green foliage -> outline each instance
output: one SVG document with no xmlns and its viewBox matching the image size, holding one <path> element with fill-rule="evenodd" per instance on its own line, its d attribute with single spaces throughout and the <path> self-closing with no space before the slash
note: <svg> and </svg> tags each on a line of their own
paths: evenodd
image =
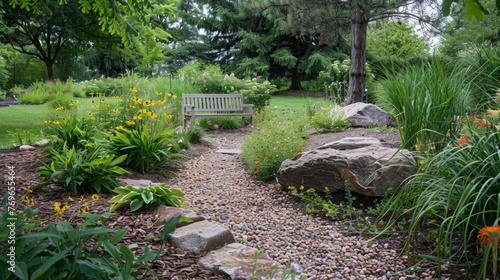
<svg viewBox="0 0 500 280">
<path fill-rule="evenodd" d="M 463 5 L 466 11 L 465 16 L 469 22 L 473 17 L 478 20 L 482 20 L 484 15 L 489 13 L 487 9 L 482 4 L 486 1 L 474 0 L 464 0 Z M 442 12 L 444 16 L 450 15 L 451 7 L 454 2 L 459 2 L 459 0 L 444 0 L 442 7 Z M 500 11 L 500 2 L 497 0 L 496 2 L 496 6 Z"/>
<path fill-rule="evenodd" d="M 143 128 L 138 130 L 123 129 L 115 130 L 113 135 L 104 144 L 114 155 L 121 156 L 126 155 L 126 159 L 122 164 L 144 174 L 145 173 L 158 170 L 166 173 L 168 172 L 166 164 L 181 164 L 177 159 L 184 157 L 180 154 L 173 153 L 173 145 L 172 140 L 174 139 L 173 134 L 176 130 L 172 128 L 168 128 L 159 133 Z"/>
<path fill-rule="evenodd" d="M 327 186 L 325 187 L 324 192 L 318 193 L 315 189 L 311 188 L 305 189 L 304 185 L 298 188 L 292 186 L 288 187 L 291 195 L 297 197 L 306 203 L 306 211 L 310 214 L 320 214 L 333 220 L 340 220 L 349 225 L 354 224 L 357 231 L 375 231 L 377 227 L 374 227 L 361 209 L 357 209 L 354 204 L 356 198 L 350 191 L 348 187 L 346 187 L 345 198 L 342 202 L 338 199 L 334 199 L 333 195 Z"/>
<path fill-rule="evenodd" d="M 493 47 L 483 47 L 483 48 L 475 50 L 471 56 L 467 58 L 470 69 L 473 75 L 472 81 L 474 86 L 472 89 L 474 98 L 474 114 L 479 114 L 483 113 L 485 109 L 495 106 L 495 99 L 498 89 L 500 89 L 500 49 Z"/>
<path fill-rule="evenodd" d="M 124 187 L 115 188 L 112 192 L 118 194 L 108 201 L 113 204 L 110 211 L 113 212 L 117 209 L 128 204 L 129 204 L 132 212 L 142 209 L 147 209 L 161 205 L 180 207 L 182 206 L 184 193 L 180 189 L 172 188 L 166 188 L 164 183 L 153 183 L 146 187 L 139 187 L 128 185 Z"/>
<path fill-rule="evenodd" d="M 306 130 L 308 121 L 305 117 L 301 117 L 287 110 L 280 111 L 278 110 L 263 110 L 257 117 L 259 121 L 257 125 L 257 129 L 252 131 L 245 141 L 242 146 L 242 153 L 244 162 L 250 169 L 254 176 L 261 180 L 270 180 L 274 178 L 276 173 L 284 160 L 292 158 L 300 154 L 301 148 L 305 144 L 308 137 Z"/>
<path fill-rule="evenodd" d="M 92 120 L 85 118 L 80 118 L 75 115 L 69 115 L 71 116 L 59 118 L 61 120 L 47 121 L 47 126 L 43 131 L 43 135 L 47 137 L 51 140 L 51 147 L 59 152 L 64 147 L 79 149 L 84 147 L 87 143 L 93 142 L 97 133 L 95 124 Z"/>
<path fill-rule="evenodd" d="M 96 79 L 88 81 L 80 85 L 81 89 L 85 94 L 87 96 L 107 96 L 120 95 L 122 88 L 121 89 L 122 82 L 117 79 L 103 78 L 99 78 L 101 79 Z"/>
<path fill-rule="evenodd" d="M 69 79 L 64 83 L 58 80 L 53 83 L 47 82 L 37 82 L 32 85 L 26 89 L 20 87 L 16 87 L 11 90 L 15 93 L 18 100 L 21 104 L 41 104 L 53 101 L 52 107 L 55 108 L 59 106 L 66 106 L 73 97 L 82 97 L 83 93 L 79 89 L 77 86 L 73 86 L 72 79 Z"/>
<path fill-rule="evenodd" d="M 316 106 L 316 104 L 309 104 L 307 112 L 311 122 L 311 126 L 318 132 L 334 132 L 342 130 L 350 126 L 349 122 L 345 118 L 345 114 L 344 109 L 340 106 L 333 103 L 328 104 L 324 103 L 320 106 Z"/>
<path fill-rule="evenodd" d="M 107 214 L 81 214 L 82 221 L 75 227 L 66 221 L 61 221 L 54 225 L 50 224 L 40 229 L 35 222 L 25 222 L 29 218 L 33 218 L 34 210 L 27 208 L 13 217 L 0 210 L 0 247 L 5 248 L 15 247 L 15 272 L 10 271 L 9 257 L 4 249 L 0 253 L 0 271 L 2 271 L 3 279 L 129 279 L 137 279 L 144 275 L 154 276 L 154 272 L 150 268 L 149 262 L 155 259 L 160 251 L 152 251 L 145 245 L 143 254 L 136 257 L 126 244 L 118 245 L 126 233 L 126 229 L 115 230 L 101 225 L 111 216 Z M 9 238 L 11 228 L 15 235 L 15 244 L 11 243 Z M 15 219 L 15 228 L 6 227 L 12 223 L 7 217 Z M 171 232 L 176 228 L 168 227 Z"/>
<path fill-rule="evenodd" d="M 486 122 L 475 119 L 465 120 L 461 137 L 451 137 L 455 140 L 450 143 L 439 152 L 420 161 L 421 165 L 418 173 L 409 179 L 405 185 L 386 202 L 384 212 L 389 218 L 386 230 L 390 231 L 391 227 L 400 220 L 409 221 L 409 225 L 402 230 L 410 237 L 407 241 L 407 246 L 416 235 L 428 232 L 425 237 L 433 243 L 433 254 L 437 255 L 440 262 L 455 261 L 465 258 L 469 265 L 472 260 L 467 255 L 472 246 L 477 245 L 476 237 L 479 229 L 483 227 L 495 224 L 500 216 L 500 151 L 499 147 L 500 139 L 500 131 Z"/>
<path fill-rule="evenodd" d="M 387 23 L 370 25 L 367 36 L 367 51 L 371 56 L 406 60 L 415 57 L 426 55 L 429 48 L 424 39 L 417 34 L 412 26 L 405 22 L 399 21 L 391 21 Z"/>
<path fill-rule="evenodd" d="M 80 192 L 86 193 L 93 192 L 110 191 L 118 186 L 117 178 L 129 172 L 119 166 L 125 159 L 127 155 L 122 155 L 116 158 L 103 149 L 99 144 L 90 144 L 77 150 L 73 147 L 69 148 L 65 146 L 60 150 L 51 149 L 48 153 L 51 163 L 42 162 L 42 165 L 38 171 L 39 177 L 44 181 L 38 186 L 46 186 L 57 185 L 64 189 L 68 189 L 76 194 Z"/>
<path fill-rule="evenodd" d="M 324 84 L 324 90 L 328 98 L 337 103 L 344 102 L 346 97 L 349 83 L 350 59 L 346 59 L 342 61 L 337 60 L 328 66 L 325 70 L 320 72 L 318 76 L 318 80 Z M 366 68 L 367 74 L 367 78 L 366 82 L 369 87 L 371 83 L 373 78 L 371 68 L 367 63 Z"/>
<path fill-rule="evenodd" d="M 185 135 L 189 143 L 200 143 L 202 140 L 205 132 L 203 128 L 199 127 L 191 127 L 191 126 L 181 132 L 181 134 Z"/>
<path fill-rule="evenodd" d="M 433 151 L 439 151 L 446 146 L 449 136 L 456 137 L 459 129 L 457 116 L 464 116 L 471 105 L 470 77 L 466 69 L 456 67 L 448 70 L 445 62 L 436 59 L 434 62 L 426 65 L 413 67 L 409 66 L 405 72 L 389 74 L 386 79 L 379 82 L 376 93 L 380 106 L 393 114 L 398 122 L 398 127 L 402 148 L 426 152 Z"/>
<path fill-rule="evenodd" d="M 236 129 L 241 127 L 241 121 L 243 121 L 239 118 L 218 118 L 214 121 L 218 124 L 219 128 L 219 129 L 230 130 Z"/>
</svg>

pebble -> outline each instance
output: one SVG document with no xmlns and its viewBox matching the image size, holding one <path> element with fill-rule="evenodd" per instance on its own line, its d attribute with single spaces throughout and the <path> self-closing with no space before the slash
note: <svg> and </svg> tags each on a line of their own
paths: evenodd
<svg viewBox="0 0 500 280">
<path fill-rule="evenodd" d="M 228 155 L 214 152 L 219 149 L 241 149 L 241 133 L 240 136 L 219 138 L 208 138 L 212 148 L 201 156 L 185 161 L 184 166 L 168 184 L 172 187 L 181 188 L 185 193 L 188 204 L 209 220 L 216 221 L 230 228 L 236 238 L 243 238 L 247 241 L 246 245 L 259 249 L 264 249 L 267 254 L 276 261 L 284 265 L 293 262 L 297 263 L 306 279 L 433 279 L 434 272 L 427 270 L 417 276 L 414 271 L 408 271 L 408 275 L 401 271 L 407 269 L 406 263 L 407 255 L 403 260 L 397 251 L 389 248 L 389 243 L 379 244 L 375 241 L 368 241 L 369 237 L 344 235 L 341 223 L 307 214 L 303 203 L 287 195 L 273 183 L 257 181 L 247 170 L 239 154 Z"/>
</svg>

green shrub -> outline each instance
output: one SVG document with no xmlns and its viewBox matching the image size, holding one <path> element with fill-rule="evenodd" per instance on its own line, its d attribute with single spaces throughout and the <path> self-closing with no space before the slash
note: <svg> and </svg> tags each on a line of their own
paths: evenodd
<svg viewBox="0 0 500 280">
<path fill-rule="evenodd" d="M 79 87 L 73 86 L 72 79 L 69 79 L 64 83 L 58 80 L 54 82 L 37 82 L 30 86 L 29 88 L 25 89 L 18 87 L 13 88 L 12 91 L 16 94 L 18 101 L 22 104 L 41 104 L 56 100 L 60 101 L 54 101 L 52 106 L 56 106 L 59 102 L 61 104 L 58 106 L 64 106 L 69 103 L 70 100 L 75 97 L 80 97 L 84 96 L 82 92 Z"/>
<path fill-rule="evenodd" d="M 309 134 L 306 132 L 307 126 L 306 122 L 309 121 L 304 117 L 297 116 L 292 112 L 284 112 L 276 110 L 265 110 L 256 116 L 258 120 L 257 128 L 250 133 L 242 146 L 242 154 L 244 162 L 250 169 L 254 176 L 261 180 L 267 180 L 274 179 L 276 173 L 284 161 L 300 154 L 301 150 L 307 139 Z"/>
<path fill-rule="evenodd" d="M 155 277 L 149 262 L 155 259 L 161 251 L 150 250 L 145 244 L 143 254 L 136 257 L 126 244 L 118 245 L 127 232 L 124 228 L 118 231 L 107 227 L 97 226 L 103 223 L 109 218 L 111 214 L 83 214 L 79 216 L 84 219 L 75 227 L 66 221 L 61 221 L 54 225 L 50 224 L 42 228 L 38 228 L 36 223 L 26 221 L 34 216 L 34 211 L 28 208 L 13 217 L 0 210 L 0 248 L 15 248 L 16 259 L 14 265 L 14 272 L 12 272 L 6 249 L 0 252 L 0 269 L 4 279 L 133 279 L 142 278 L 145 274 L 149 277 Z M 11 227 L 6 227 L 13 222 L 7 218 L 14 218 L 15 222 L 15 244 L 11 243 L 9 238 Z M 173 226 L 166 226 L 161 235 L 165 241 L 167 235 L 175 230 L 175 223 L 179 220 L 177 216 Z"/>
<path fill-rule="evenodd" d="M 115 188 L 112 192 L 118 194 L 108 201 L 113 204 L 110 211 L 113 212 L 117 209 L 128 204 L 129 204 L 132 212 L 136 211 L 140 209 L 146 209 L 161 205 L 164 205 L 178 207 L 182 206 L 184 193 L 180 189 L 172 188 L 166 188 L 164 183 L 154 183 L 146 187 L 139 187 L 128 185 L 124 187 Z"/>
<path fill-rule="evenodd" d="M 175 129 L 171 128 L 166 129 L 160 133 L 156 133 L 145 128 L 138 130 L 123 129 L 115 130 L 113 135 L 108 140 L 103 143 L 112 153 L 118 156 L 127 155 L 126 159 L 122 164 L 144 174 L 153 171 L 160 171 L 164 173 L 168 173 L 166 164 L 181 164 L 178 160 L 184 156 L 174 152 L 173 142 Z"/>
<path fill-rule="evenodd" d="M 397 121 L 399 134 L 402 144 L 402 148 L 427 152 L 434 151 L 439 151 L 447 145 L 449 136 L 456 137 L 459 131 L 458 116 L 464 116 L 471 105 L 470 77 L 466 69 L 456 67 L 450 71 L 444 61 L 436 59 L 431 63 L 423 66 L 409 67 L 404 72 L 388 75 L 387 79 L 379 83 L 377 92 L 378 104 L 394 115 Z"/>
<path fill-rule="evenodd" d="M 200 127 L 191 127 L 191 126 L 181 132 L 181 134 L 184 134 L 189 142 L 190 143 L 195 143 L 193 144 L 199 143 L 202 141 L 204 134 L 204 130 Z"/>
<path fill-rule="evenodd" d="M 63 117 L 58 120 L 45 122 L 49 124 L 42 132 L 43 135 L 51 139 L 51 147 L 57 151 L 60 151 L 64 147 L 79 149 L 83 147 L 87 144 L 94 141 L 94 138 L 97 133 L 97 128 L 95 124 L 92 120 L 85 118 L 79 118 L 75 115 L 71 115 L 67 117 Z"/>
<path fill-rule="evenodd" d="M 384 212 L 386 217 L 390 217 L 386 230 L 390 230 L 400 220 L 409 221 L 409 225 L 401 229 L 408 235 L 407 246 L 413 241 L 413 237 L 419 235 L 429 240 L 433 245 L 433 252 L 440 262 L 456 262 L 465 258 L 469 266 L 473 261 L 466 255 L 477 243 L 476 236 L 481 227 L 494 225 L 500 216 L 500 151 L 499 147 L 500 139 L 500 132 L 493 126 L 489 126 L 483 122 L 479 122 L 475 120 L 466 122 L 463 136 L 454 138 L 454 142 L 450 143 L 439 152 L 428 158 L 424 158 L 420 161 L 421 165 L 418 173 L 412 177 L 404 186 L 386 202 Z"/>
<path fill-rule="evenodd" d="M 38 186 L 46 186 L 57 185 L 64 189 L 68 189 L 76 194 L 80 192 L 88 193 L 89 192 L 100 192 L 104 190 L 109 192 L 113 189 L 118 186 L 116 178 L 129 173 L 118 165 L 126 159 L 126 154 L 116 158 L 103 149 L 99 144 L 90 144 L 80 148 L 78 151 L 74 147 L 68 148 L 64 146 L 61 151 L 52 149 L 48 153 L 52 162 L 48 163 L 42 162 L 42 165 L 38 171 L 39 177 L 44 181 Z"/>
<path fill-rule="evenodd" d="M 229 130 L 240 128 L 242 124 L 242 120 L 239 118 L 217 118 L 216 121 L 220 129 Z"/>
</svg>

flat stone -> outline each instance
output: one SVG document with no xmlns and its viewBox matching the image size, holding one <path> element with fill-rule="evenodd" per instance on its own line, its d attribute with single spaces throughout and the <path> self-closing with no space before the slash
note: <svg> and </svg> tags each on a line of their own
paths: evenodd
<svg viewBox="0 0 500 280">
<path fill-rule="evenodd" d="M 142 179 L 138 180 L 136 179 L 122 178 L 118 178 L 117 180 L 120 186 L 125 186 L 129 185 L 139 187 L 147 187 L 151 185 L 152 183 L 152 181 L 150 180 L 146 180 Z"/>
<path fill-rule="evenodd" d="M 227 244 L 235 242 L 234 237 L 230 230 L 220 224 L 204 220 L 184 226 L 178 229 L 173 233 L 169 235 L 169 243 L 175 247 L 188 251 L 192 251 L 198 253 L 209 251 L 223 246 Z"/>
<path fill-rule="evenodd" d="M 347 137 L 340 140 L 325 144 L 317 148 L 318 149 L 330 149 L 345 150 L 356 149 L 365 147 L 373 145 L 381 146 L 381 142 L 377 139 L 372 137 Z"/>
<path fill-rule="evenodd" d="M 282 272 L 279 271 L 273 274 L 273 266 L 278 265 L 277 263 L 270 258 L 267 254 L 263 253 L 256 262 L 256 255 L 257 249 L 238 243 L 231 243 L 217 250 L 211 251 L 199 259 L 198 264 L 203 268 L 212 271 L 217 274 L 229 275 L 232 280 L 246 280 L 253 276 L 257 279 L 282 279 L 281 276 Z M 263 271 L 257 275 L 253 275 L 254 271 L 263 267 Z"/>
<path fill-rule="evenodd" d="M 190 222 L 185 221 L 181 221 L 177 224 L 177 228 L 185 226 L 194 222 L 198 222 L 206 219 L 195 212 L 191 210 L 187 209 L 167 206 L 161 205 L 163 206 L 159 206 L 155 212 L 154 217 L 156 221 L 155 224 L 157 226 L 165 224 L 172 218 L 180 215 L 187 218 L 191 220 Z"/>
<path fill-rule="evenodd" d="M 35 150 L 36 148 L 32 146 L 28 145 L 21 145 L 19 148 L 20 151 L 26 151 Z"/>
<path fill-rule="evenodd" d="M 47 145 L 51 142 L 50 141 L 49 139 L 43 139 L 34 143 L 35 146 L 42 146 L 42 147 Z"/>
<path fill-rule="evenodd" d="M 216 151 L 217 153 L 228 154 L 241 154 L 241 150 L 237 149 L 220 149 Z"/>
</svg>

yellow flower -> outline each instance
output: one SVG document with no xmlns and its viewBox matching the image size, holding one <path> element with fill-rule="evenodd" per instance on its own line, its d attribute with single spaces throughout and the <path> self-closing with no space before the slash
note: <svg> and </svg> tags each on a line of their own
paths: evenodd
<svg viewBox="0 0 500 280">
<path fill-rule="evenodd" d="M 60 111 L 64 109 L 64 108 L 65 107 L 62 106 L 58 107 L 54 110 L 59 111 Z"/>
<path fill-rule="evenodd" d="M 160 99 L 162 100 L 158 100 L 158 104 L 161 105 L 165 104 L 166 103 L 166 99 Z"/>
<path fill-rule="evenodd" d="M 93 114 L 92 113 L 88 113 L 88 117 L 93 117 Z"/>
<path fill-rule="evenodd" d="M 94 201 L 98 201 L 99 199 L 99 195 L 97 194 L 93 194 L 92 197 L 93 202 Z"/>
<path fill-rule="evenodd" d="M 156 91 L 155 94 L 158 95 L 162 95 L 162 92 L 160 91 Z"/>
<path fill-rule="evenodd" d="M 138 92 L 137 88 L 133 87 L 131 87 L 130 90 L 131 94 L 132 93 Z"/>
<path fill-rule="evenodd" d="M 75 200 L 70 196 L 68 196 L 68 200 L 69 202 L 73 202 Z"/>
<path fill-rule="evenodd" d="M 118 125 L 120 126 L 116 126 L 116 130 L 120 130 L 124 128 L 122 125 Z"/>
<path fill-rule="evenodd" d="M 29 184 L 27 187 L 27 191 L 28 193 L 32 193 L 33 191 L 31 186 Z"/>
<path fill-rule="evenodd" d="M 133 120 L 127 120 L 126 123 L 127 126 L 132 126 L 136 124 Z"/>
<path fill-rule="evenodd" d="M 58 121 L 54 121 L 53 124 L 58 125 L 60 125 L 60 122 Z"/>
<path fill-rule="evenodd" d="M 54 205 L 54 210 L 59 213 L 59 212 L 61 209 L 61 202 L 55 202 Z"/>
<path fill-rule="evenodd" d="M 84 214 L 90 210 L 89 206 L 82 206 L 81 208 L 80 206 L 79 212 L 83 214 Z"/>
<path fill-rule="evenodd" d="M 50 124 L 52 122 L 50 120 L 46 120 L 44 121 L 46 124 Z"/>
<path fill-rule="evenodd" d="M 170 114 L 164 112 L 163 114 L 167 119 L 171 119 L 173 116 Z"/>
<path fill-rule="evenodd" d="M 114 113 L 118 113 L 120 111 L 116 108 L 114 109 L 113 110 Z"/>
<path fill-rule="evenodd" d="M 80 204 L 82 204 L 86 202 L 88 200 L 82 195 L 80 199 Z"/>
</svg>

